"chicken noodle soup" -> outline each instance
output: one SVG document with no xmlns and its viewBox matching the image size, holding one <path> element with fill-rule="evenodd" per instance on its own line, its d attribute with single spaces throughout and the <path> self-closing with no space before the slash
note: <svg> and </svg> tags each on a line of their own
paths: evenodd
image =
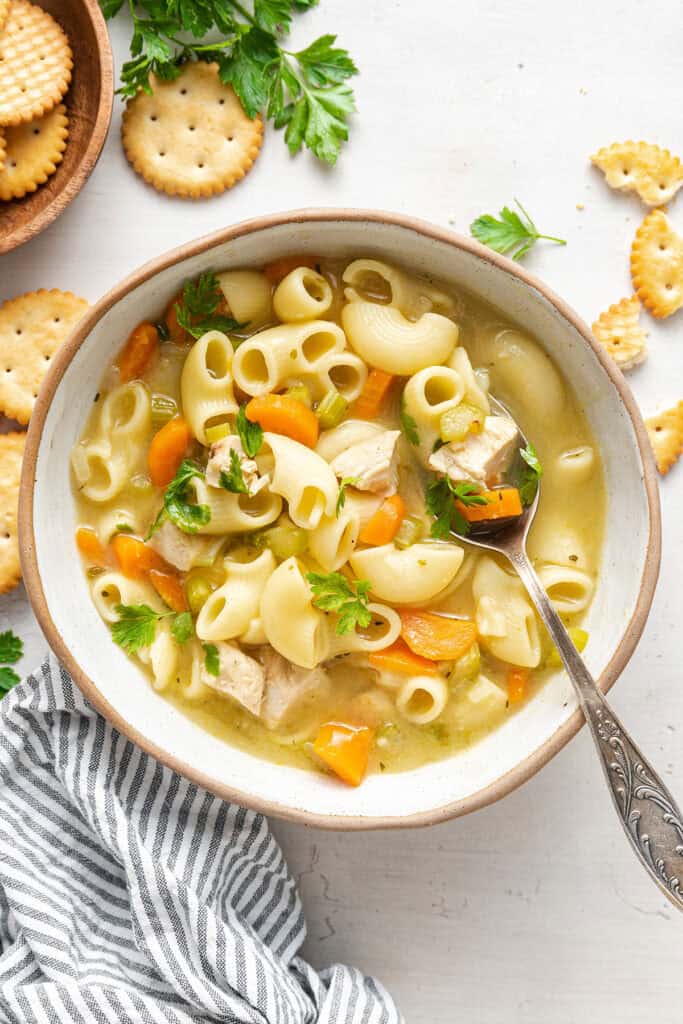
<svg viewBox="0 0 683 1024">
<path fill-rule="evenodd" d="M 512 521 L 533 501 L 542 475 L 542 495 L 528 547 L 543 582 L 581 649 L 589 638 L 579 623 L 594 594 L 605 502 L 600 458 L 572 388 L 539 345 L 491 308 L 378 260 L 320 261 L 293 258 L 259 269 L 205 273 L 134 330 L 105 374 L 90 418 L 72 456 L 78 544 L 96 608 L 119 645 L 143 666 L 152 686 L 211 731 L 263 757 L 326 771 L 355 786 L 368 771 L 407 769 L 452 753 L 491 731 L 531 697 L 560 664 L 521 584 L 502 560 L 463 544 L 462 537 L 493 520 Z M 506 407 L 534 443 L 524 447 Z"/>
</svg>

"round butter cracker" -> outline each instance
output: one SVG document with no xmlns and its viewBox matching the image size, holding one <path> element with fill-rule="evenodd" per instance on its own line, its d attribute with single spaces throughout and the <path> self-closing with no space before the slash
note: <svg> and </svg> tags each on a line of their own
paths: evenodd
<svg viewBox="0 0 683 1024">
<path fill-rule="evenodd" d="M 0 31 L 5 24 L 9 12 L 10 0 L 0 0 Z"/>
<path fill-rule="evenodd" d="M 638 229 L 632 245 L 630 263 L 634 289 L 642 302 L 656 318 L 668 317 L 683 306 L 683 239 L 672 228 L 664 212 L 658 209 L 648 214 Z"/>
<path fill-rule="evenodd" d="M 0 200 L 9 200 L 22 197 L 44 184 L 62 160 L 68 134 L 68 121 L 65 107 L 61 104 L 40 118 L 17 126 L 4 129 L 6 150 L 4 166 L 0 168 Z"/>
<path fill-rule="evenodd" d="M 259 153 L 263 134 L 263 123 L 260 115 L 252 120 L 245 113 L 232 87 L 220 81 L 217 65 L 200 62 L 186 64 L 177 80 L 163 82 L 151 76 L 153 94 L 149 95 L 141 91 L 127 105 L 122 122 L 122 137 L 125 153 L 136 172 L 155 188 L 170 195 L 193 198 L 216 195 L 231 187 L 247 173 Z"/>
<path fill-rule="evenodd" d="M 86 311 L 89 303 L 69 292 L 43 289 L 5 301 L 0 307 L 0 411 L 23 424 L 28 423 L 39 388 L 54 354 Z"/>
<path fill-rule="evenodd" d="M 0 126 L 11 126 L 30 121 L 48 112 L 61 100 L 71 81 L 72 54 L 66 34 L 54 19 L 43 9 L 24 0 L 10 0 L 8 17 L 0 33 Z"/>
<path fill-rule="evenodd" d="M 667 473 L 683 453 L 683 400 L 676 406 L 646 420 L 645 425 L 651 442 L 659 472 L 663 475 Z"/>
<path fill-rule="evenodd" d="M 647 357 L 646 333 L 640 326 L 639 320 L 641 304 L 637 294 L 629 298 L 623 298 L 601 314 L 592 326 L 592 332 L 623 372 L 642 362 Z"/>
<path fill-rule="evenodd" d="M 0 594 L 9 590 L 17 584 L 21 578 L 18 539 L 18 498 L 22 459 L 26 435 L 22 433 L 0 434 L 0 479 L 2 483 L 0 490 Z"/>
</svg>

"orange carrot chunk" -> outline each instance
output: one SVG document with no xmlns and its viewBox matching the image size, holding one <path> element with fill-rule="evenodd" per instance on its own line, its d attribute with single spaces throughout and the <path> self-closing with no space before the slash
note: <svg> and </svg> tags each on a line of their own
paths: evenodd
<svg viewBox="0 0 683 1024">
<path fill-rule="evenodd" d="M 456 499 L 455 503 L 458 510 L 469 523 L 501 519 L 521 515 L 523 510 L 520 495 L 518 489 L 513 487 L 504 487 L 482 492 L 482 496 L 488 500 L 486 505 L 472 505 L 466 506 L 460 501 Z"/>
<path fill-rule="evenodd" d="M 377 418 L 395 376 L 375 368 L 369 373 L 362 391 L 353 407 L 353 414 L 359 418 L 371 420 Z"/>
<path fill-rule="evenodd" d="M 414 653 L 433 661 L 448 660 L 456 660 L 468 651 L 477 638 L 476 624 L 470 620 L 454 619 L 428 612 L 417 610 L 402 610 L 400 614 L 402 626 L 401 635 L 409 647 Z"/>
<path fill-rule="evenodd" d="M 89 564 L 94 565 L 103 566 L 107 565 L 109 561 L 108 552 L 100 540 L 95 530 L 89 527 L 79 527 L 76 531 L 75 537 L 77 545 L 81 553 Z"/>
<path fill-rule="evenodd" d="M 185 455 L 192 438 L 192 434 L 189 426 L 183 418 L 178 416 L 170 420 L 156 433 L 151 442 L 148 454 L 148 465 L 152 482 L 155 486 L 164 487 L 168 485 L 175 475 Z"/>
<path fill-rule="evenodd" d="M 530 674 L 527 668 L 520 667 L 515 667 L 510 669 L 507 678 L 507 682 L 508 702 L 515 703 L 522 701 L 527 696 L 530 679 Z"/>
<path fill-rule="evenodd" d="M 315 414 L 302 402 L 286 395 L 269 394 L 251 399 L 247 404 L 245 412 L 248 419 L 259 424 L 266 431 L 284 435 L 310 448 L 314 448 L 317 443 L 319 435 L 319 421 Z"/>
<path fill-rule="evenodd" d="M 159 343 L 159 337 L 157 329 L 151 322 L 143 321 L 131 333 L 124 347 L 118 356 L 116 361 L 122 381 L 126 382 L 141 377 L 150 366 L 158 351 Z"/>
<path fill-rule="evenodd" d="M 342 723 L 331 722 L 322 725 L 313 744 L 314 753 L 342 780 L 352 786 L 358 786 L 364 778 L 367 768 L 370 749 L 374 733 L 370 728 L 363 726 L 357 727 Z"/>
<path fill-rule="evenodd" d="M 396 535 L 406 514 L 406 505 L 399 494 L 395 494 L 386 499 L 360 532 L 358 539 L 363 543 L 375 546 L 379 546 L 390 543 Z"/>
<path fill-rule="evenodd" d="M 169 333 L 169 340 L 176 342 L 182 342 L 189 339 L 188 332 L 182 327 L 178 321 L 176 306 L 181 304 L 183 300 L 183 291 L 181 290 L 172 298 L 165 311 L 163 319 Z"/>
<path fill-rule="evenodd" d="M 319 261 L 316 257 L 306 256 L 293 256 L 284 258 L 271 262 L 263 268 L 263 272 L 269 282 L 275 285 L 279 284 L 286 276 L 294 270 L 300 267 L 307 267 L 314 270 Z"/>
<path fill-rule="evenodd" d="M 167 566 L 165 562 L 157 552 L 142 541 L 127 534 L 119 533 L 112 539 L 112 546 L 121 570 L 124 575 L 133 579 L 144 578 L 150 570 L 167 571 Z"/>
<path fill-rule="evenodd" d="M 412 652 L 403 639 L 399 638 L 391 645 L 386 648 L 369 654 L 368 659 L 369 663 L 377 670 L 409 675 L 432 675 L 439 674 L 434 662 Z"/>
<path fill-rule="evenodd" d="M 148 578 L 163 601 L 176 613 L 188 612 L 188 605 L 184 589 L 177 575 L 172 573 L 162 572 L 152 568 L 148 574 Z"/>
</svg>

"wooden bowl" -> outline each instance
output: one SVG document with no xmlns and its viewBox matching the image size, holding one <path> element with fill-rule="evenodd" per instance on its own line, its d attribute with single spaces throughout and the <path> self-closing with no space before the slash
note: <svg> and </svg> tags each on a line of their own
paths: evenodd
<svg viewBox="0 0 683 1024">
<path fill-rule="evenodd" d="M 0 203 L 0 255 L 23 244 L 43 230 L 59 216 L 83 186 L 98 160 L 109 128 L 113 102 L 113 59 L 106 25 L 97 0 L 38 0 L 39 5 L 53 16 L 67 33 L 73 53 L 72 81 L 64 100 L 69 116 L 69 135 L 62 162 L 46 183 L 22 199 Z"/>
</svg>

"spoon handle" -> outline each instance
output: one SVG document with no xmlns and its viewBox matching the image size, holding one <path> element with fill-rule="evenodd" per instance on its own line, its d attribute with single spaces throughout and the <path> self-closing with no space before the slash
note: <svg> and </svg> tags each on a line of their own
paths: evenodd
<svg viewBox="0 0 683 1024">
<path fill-rule="evenodd" d="M 508 553 L 559 653 L 577 694 L 583 712 L 591 730 L 615 808 L 633 849 L 650 876 L 677 907 L 683 911 L 683 889 L 680 876 L 683 872 L 683 817 L 667 787 L 638 748 L 613 712 L 585 665 L 524 551 Z"/>
</svg>

